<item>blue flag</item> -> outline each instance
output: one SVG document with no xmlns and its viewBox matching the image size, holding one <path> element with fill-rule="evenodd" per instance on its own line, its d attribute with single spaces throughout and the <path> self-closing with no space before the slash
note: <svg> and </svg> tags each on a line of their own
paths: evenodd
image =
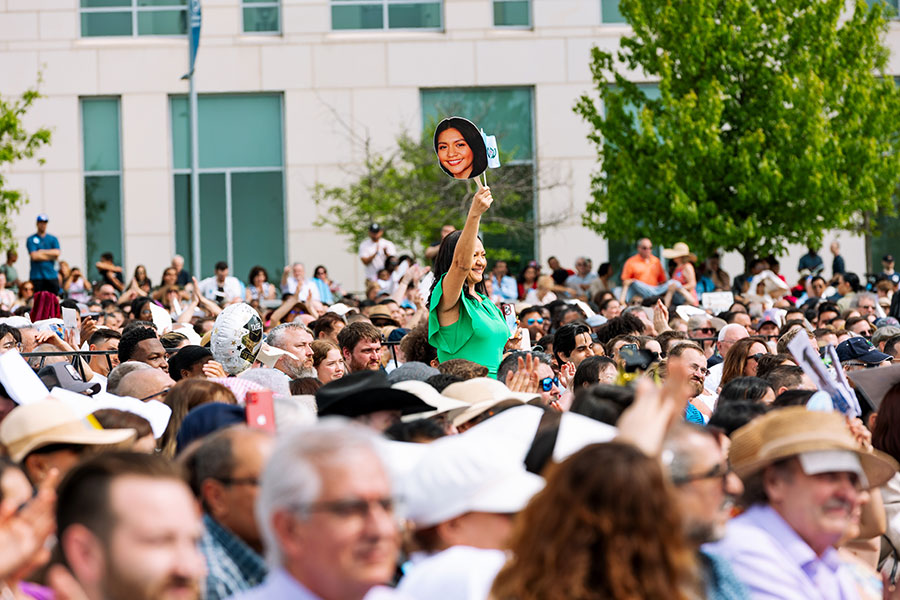
<svg viewBox="0 0 900 600">
<path fill-rule="evenodd" d="M 194 71 L 195 62 L 199 46 L 201 25 L 201 11 L 200 0 L 190 0 L 188 10 L 189 34 L 189 42 L 190 54 L 189 71 L 188 76 L 192 75 Z"/>
</svg>

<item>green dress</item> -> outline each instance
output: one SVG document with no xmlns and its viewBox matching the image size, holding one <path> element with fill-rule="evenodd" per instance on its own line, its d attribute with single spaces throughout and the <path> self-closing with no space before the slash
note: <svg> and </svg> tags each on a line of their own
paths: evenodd
<svg viewBox="0 0 900 600">
<path fill-rule="evenodd" d="M 442 296 L 443 274 L 431 297 L 429 317 L 429 343 L 437 349 L 439 362 L 460 358 L 488 367 L 490 377 L 496 377 L 505 344 L 511 335 L 502 312 L 488 297 L 477 293 L 477 299 L 461 293 L 460 312 L 459 319 L 449 326 L 441 327 L 438 319 L 437 308 Z"/>
</svg>

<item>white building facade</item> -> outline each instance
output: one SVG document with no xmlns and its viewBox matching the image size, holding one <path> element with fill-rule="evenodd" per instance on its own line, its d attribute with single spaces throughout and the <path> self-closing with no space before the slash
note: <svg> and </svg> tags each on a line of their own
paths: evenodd
<svg viewBox="0 0 900 600">
<path fill-rule="evenodd" d="M 592 89 L 588 56 L 594 44 L 611 51 L 628 30 L 611 0 L 202 0 L 203 26 L 195 80 L 199 94 L 201 275 L 209 275 L 216 260 L 228 260 L 235 276 L 245 279 L 252 264 L 264 264 L 275 281 L 279 267 L 293 261 L 328 265 L 332 277 L 351 289 L 362 289 L 363 267 L 344 239 L 313 224 L 318 214 L 311 189 L 318 183 L 332 185 L 350 182 L 367 138 L 376 151 L 390 151 L 399 132 L 416 133 L 445 106 L 460 107 L 482 117 L 503 147 L 515 146 L 519 162 L 532 164 L 536 174 L 564 184 L 538 193 L 539 220 L 565 219 L 557 226 L 538 229 L 538 259 L 555 255 L 570 267 L 579 254 L 590 256 L 596 266 L 608 258 L 608 243 L 581 226 L 581 211 L 587 200 L 597 154 L 586 138 L 587 126 L 571 109 L 580 95 Z M 191 237 L 186 73 L 188 60 L 185 0 L 0 0 L 0 92 L 7 98 L 34 86 L 39 72 L 42 97 L 27 115 L 27 126 L 52 128 L 52 144 L 38 153 L 45 160 L 16 163 L 7 182 L 31 197 L 15 220 L 20 273 L 28 273 L 24 242 L 40 212 L 50 216 L 49 232 L 60 238 L 63 260 L 83 268 L 107 250 L 124 266 L 128 280 L 136 264 L 144 264 L 155 283 L 176 251 L 190 260 Z M 865 265 L 862 240 L 841 235 L 848 269 L 863 273 Z M 724 264 L 733 274 L 741 270 L 738 257 L 729 257 Z M 782 272 L 791 278 L 797 260 L 785 260 Z M 894 47 L 900 39 L 893 25 L 888 42 Z"/>
</svg>

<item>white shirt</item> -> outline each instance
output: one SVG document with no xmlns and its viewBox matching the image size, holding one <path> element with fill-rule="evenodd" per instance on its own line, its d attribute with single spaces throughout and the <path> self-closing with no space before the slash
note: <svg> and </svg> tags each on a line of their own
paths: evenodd
<svg viewBox="0 0 900 600">
<path fill-rule="evenodd" d="M 225 298 L 225 302 L 230 302 L 236 299 L 240 300 L 244 300 L 244 285 L 235 277 L 231 276 L 227 276 L 221 285 Z M 213 301 L 220 301 L 217 296 L 220 285 L 215 276 L 202 280 L 199 284 L 200 292 L 206 298 Z"/>
<path fill-rule="evenodd" d="M 376 280 L 378 271 L 384 268 L 386 257 L 398 255 L 394 243 L 382 238 L 376 242 L 368 238 L 361 243 L 359 249 L 359 258 L 367 258 L 375 253 L 374 259 L 367 265 L 365 265 L 365 273 L 367 279 Z"/>
<path fill-rule="evenodd" d="M 298 298 L 299 301 L 305 302 L 309 299 L 316 301 L 321 301 L 319 292 L 315 283 L 310 279 L 304 279 Z M 286 281 L 286 285 L 282 287 L 282 294 L 292 294 L 297 288 L 298 283 L 297 279 L 292 276 L 289 276 Z"/>
<path fill-rule="evenodd" d="M 506 554 L 499 550 L 487 550 L 464 546 L 455 546 L 441 552 L 413 562 L 408 574 L 402 578 L 397 588 L 398 591 L 410 597 L 425 600 L 485 600 L 489 597 L 491 587 L 496 576 L 507 560 Z"/>
<path fill-rule="evenodd" d="M 724 366 L 724 361 L 709 368 L 709 372 L 704 381 L 704 388 L 711 394 L 716 395 L 722 378 Z"/>
</svg>

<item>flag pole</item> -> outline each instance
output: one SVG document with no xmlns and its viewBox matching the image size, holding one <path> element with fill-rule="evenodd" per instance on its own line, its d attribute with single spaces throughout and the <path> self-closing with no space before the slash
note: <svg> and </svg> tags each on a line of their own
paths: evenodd
<svg viewBox="0 0 900 600">
<path fill-rule="evenodd" d="M 198 115 L 198 99 L 195 84 L 195 61 L 199 45 L 201 18 L 200 0 L 190 0 L 188 17 L 189 23 L 188 37 L 189 45 L 189 72 L 181 78 L 189 80 L 189 87 L 190 153 L 191 157 L 190 170 L 190 203 L 191 225 L 191 273 L 199 279 L 201 275 L 200 212 L 199 195 L 200 190 L 199 177 L 199 138 Z"/>
</svg>

